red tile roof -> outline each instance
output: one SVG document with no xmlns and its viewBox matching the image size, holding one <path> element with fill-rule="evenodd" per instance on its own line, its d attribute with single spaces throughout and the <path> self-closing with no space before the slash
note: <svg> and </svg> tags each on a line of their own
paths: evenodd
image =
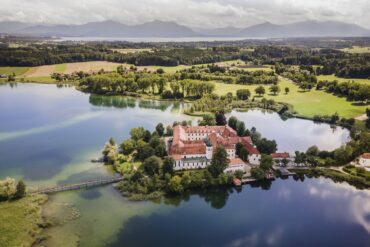
<svg viewBox="0 0 370 247">
<path fill-rule="evenodd" d="M 235 149 L 235 145 L 239 142 L 243 143 L 250 154 L 259 154 L 250 137 L 239 137 L 235 130 L 234 130 L 228 126 L 185 126 L 178 125 L 173 128 L 173 137 L 172 144 L 169 150 L 170 155 L 200 154 L 204 154 L 206 151 L 206 146 L 203 140 L 188 140 L 187 134 L 192 133 L 206 133 L 214 149 L 218 146 L 222 146 L 226 149 Z"/>
<path fill-rule="evenodd" d="M 236 165 L 245 164 L 245 162 L 239 158 L 234 158 L 236 159 L 231 159 L 229 163 L 229 166 Z"/>
<path fill-rule="evenodd" d="M 365 153 L 360 156 L 364 159 L 370 159 L 370 153 Z"/>
<path fill-rule="evenodd" d="M 283 153 L 275 153 L 271 154 L 272 158 L 275 159 L 279 159 L 290 158 L 290 157 L 289 153 L 285 152 Z"/>
</svg>

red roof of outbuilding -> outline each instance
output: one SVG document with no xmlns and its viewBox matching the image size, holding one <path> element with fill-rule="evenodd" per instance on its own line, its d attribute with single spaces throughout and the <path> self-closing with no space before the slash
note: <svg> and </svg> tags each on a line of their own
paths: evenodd
<svg viewBox="0 0 370 247">
<path fill-rule="evenodd" d="M 285 152 L 283 153 L 275 153 L 271 154 L 272 158 L 277 159 L 279 159 L 290 158 L 290 157 L 289 153 Z"/>
<path fill-rule="evenodd" d="M 365 153 L 360 156 L 364 159 L 370 159 L 370 153 Z"/>
</svg>

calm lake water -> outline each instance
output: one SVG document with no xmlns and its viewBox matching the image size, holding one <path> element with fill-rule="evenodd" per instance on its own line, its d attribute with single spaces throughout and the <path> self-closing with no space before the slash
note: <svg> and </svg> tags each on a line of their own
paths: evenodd
<svg viewBox="0 0 370 247">
<path fill-rule="evenodd" d="M 81 213 L 81 217 L 64 225 L 52 228 L 46 232 L 51 236 L 46 246 L 299 246 L 370 246 L 370 192 L 358 190 L 345 183 L 335 183 L 327 179 L 315 179 L 295 180 L 291 178 L 286 180 L 277 180 L 269 184 L 247 185 L 240 191 L 228 188 L 198 191 L 179 197 L 170 197 L 154 202 L 129 202 L 110 185 L 89 190 L 62 193 L 51 196 L 47 210 L 54 211 L 54 205 L 74 205 Z M 18 84 L 12 87 L 7 84 L 0 86 L 0 179 L 9 176 L 25 179 L 29 186 L 47 186 L 105 176 L 114 175 L 110 168 L 88 162 L 91 158 L 99 156 L 102 147 L 109 137 L 113 137 L 118 141 L 128 137 L 130 128 L 140 126 L 151 129 L 159 122 L 167 124 L 183 120 L 198 120 L 180 113 L 184 105 L 179 103 L 150 101 L 121 97 L 90 96 L 71 88 L 58 88 L 54 85 L 28 84 Z M 255 126 L 265 137 L 277 139 L 279 150 L 304 150 L 315 143 L 322 148 L 332 149 L 339 146 L 348 136 L 348 131 L 338 128 L 334 130 L 327 125 L 317 125 L 309 121 L 297 119 L 281 120 L 276 114 L 264 114 L 258 111 L 244 113 L 232 112 L 240 119 L 245 120 L 248 127 Z"/>
<path fill-rule="evenodd" d="M 83 42 L 100 41 L 117 41 L 140 42 L 202 42 L 225 41 L 237 41 L 244 40 L 259 39 L 257 40 L 263 39 L 267 39 L 262 37 L 175 37 L 171 37 L 166 38 L 164 37 L 138 37 L 134 38 L 116 37 L 62 37 L 53 41 L 79 41 Z"/>
</svg>

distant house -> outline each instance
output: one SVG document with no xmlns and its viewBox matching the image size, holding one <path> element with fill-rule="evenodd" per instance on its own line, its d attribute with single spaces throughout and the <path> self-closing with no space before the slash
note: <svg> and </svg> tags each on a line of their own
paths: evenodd
<svg viewBox="0 0 370 247">
<path fill-rule="evenodd" d="M 279 165 L 283 165 L 283 164 L 283 160 L 285 160 L 287 161 L 284 165 L 293 165 L 294 161 L 294 157 L 287 152 L 283 152 L 281 153 L 275 153 L 271 154 L 273 161 L 274 159 L 275 164 Z"/>
<path fill-rule="evenodd" d="M 290 160 L 291 158 L 290 154 L 286 152 L 282 152 L 284 153 L 275 153 L 271 154 L 272 158 L 275 160 L 280 160 L 285 159 Z"/>
<path fill-rule="evenodd" d="M 359 158 L 358 166 L 359 164 L 361 167 L 370 168 L 370 153 L 366 153 L 362 154 Z"/>
</svg>

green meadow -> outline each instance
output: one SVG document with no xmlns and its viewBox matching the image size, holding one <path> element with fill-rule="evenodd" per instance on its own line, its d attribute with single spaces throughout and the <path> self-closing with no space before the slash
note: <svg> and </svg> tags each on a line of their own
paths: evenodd
<svg viewBox="0 0 370 247">
<path fill-rule="evenodd" d="M 358 106 L 351 102 L 348 101 L 344 98 L 338 97 L 320 90 L 313 90 L 304 92 L 295 85 L 295 84 L 284 78 L 280 78 L 279 84 L 281 91 L 279 94 L 275 95 L 270 94 L 269 89 L 269 85 L 264 86 L 266 90 L 265 98 L 272 99 L 279 102 L 284 102 L 292 105 L 298 114 L 309 117 L 313 117 L 315 115 L 331 115 L 337 112 L 340 116 L 349 118 L 358 116 L 365 113 L 366 106 Z M 255 93 L 254 89 L 260 85 L 247 85 L 227 84 L 215 82 L 215 93 L 222 96 L 228 92 L 232 92 L 235 96 L 237 89 L 250 89 L 252 96 L 259 97 Z M 289 93 L 286 95 L 284 91 L 285 87 L 289 87 Z"/>
<path fill-rule="evenodd" d="M 337 80 L 339 82 L 344 82 L 353 81 L 359 83 L 366 84 L 370 84 L 370 79 L 366 79 L 352 78 L 344 78 L 338 77 L 334 75 L 320 75 L 318 76 L 317 77 L 318 81 L 322 80 L 326 80 L 330 81 Z"/>
<path fill-rule="evenodd" d="M 15 73 L 16 77 L 17 76 L 21 75 L 25 73 L 29 70 L 29 67 L 0 67 L 0 74 L 5 74 L 9 75 Z"/>
</svg>

